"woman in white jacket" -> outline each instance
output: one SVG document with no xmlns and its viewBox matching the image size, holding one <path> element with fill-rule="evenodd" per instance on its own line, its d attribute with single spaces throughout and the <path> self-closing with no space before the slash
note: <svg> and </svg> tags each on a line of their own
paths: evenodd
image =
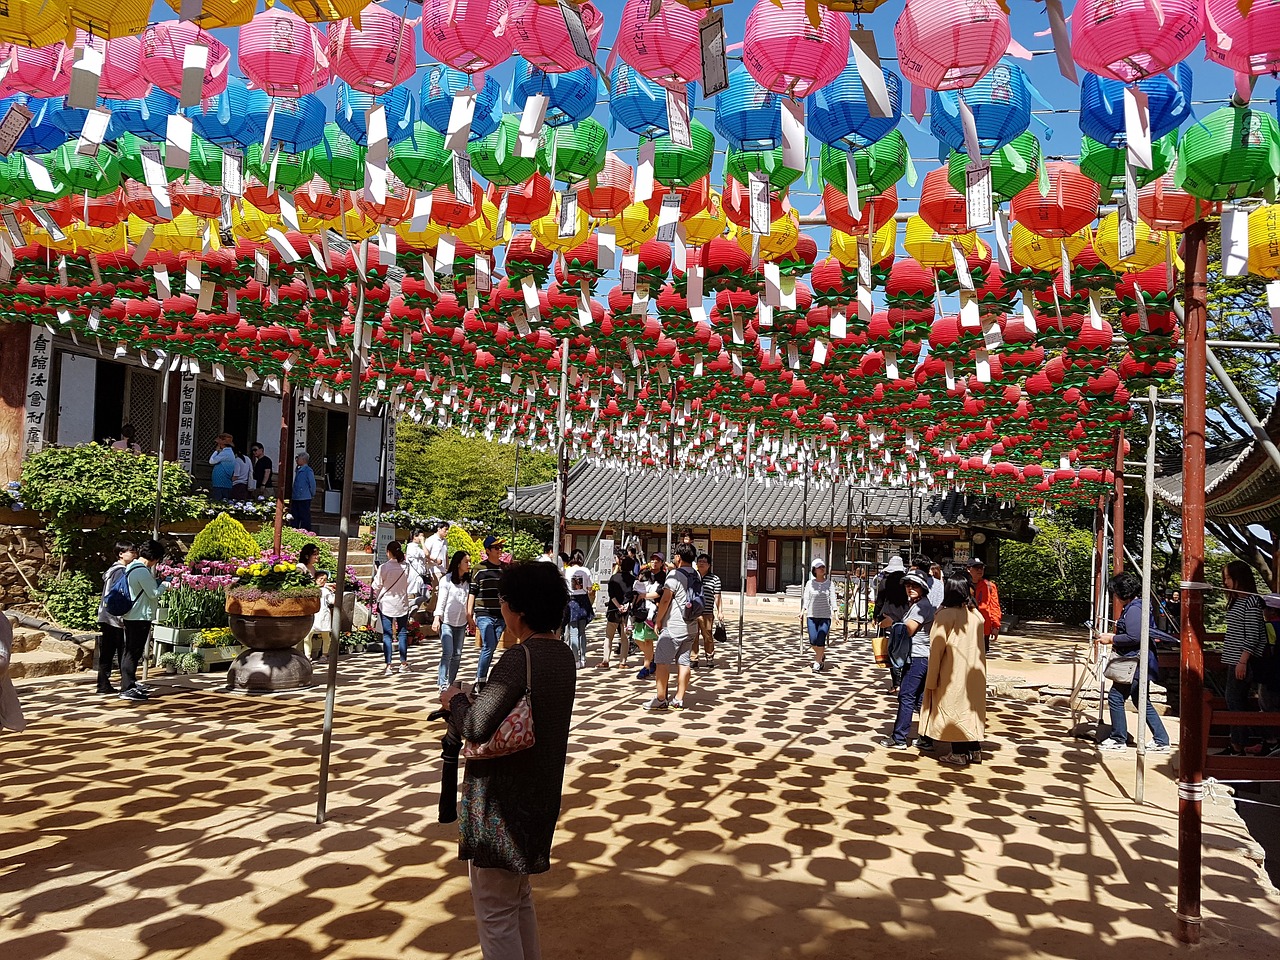
<svg viewBox="0 0 1280 960">
<path fill-rule="evenodd" d="M 417 594 L 417 576 L 407 564 L 401 544 L 393 539 L 388 545 L 386 551 L 387 559 L 378 569 L 372 583 L 375 600 L 378 604 L 382 628 L 385 665 L 384 676 L 390 676 L 394 671 L 392 662 L 393 636 L 398 646 L 401 673 L 409 673 L 407 648 L 408 616 L 411 597 Z"/>
<path fill-rule="evenodd" d="M 458 550 L 452 556 L 446 573 L 437 584 L 438 594 L 433 626 L 441 639 L 442 647 L 438 670 L 439 689 L 443 691 L 452 686 L 460 669 L 463 648 L 468 632 L 476 629 L 475 620 L 468 615 L 468 601 L 470 594 L 470 558 L 466 551 Z"/>
</svg>

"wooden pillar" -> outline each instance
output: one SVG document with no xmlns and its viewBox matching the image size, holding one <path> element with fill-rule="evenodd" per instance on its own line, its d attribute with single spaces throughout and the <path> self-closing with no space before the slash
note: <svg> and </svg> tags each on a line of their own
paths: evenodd
<svg viewBox="0 0 1280 960">
<path fill-rule="evenodd" d="M 1125 545 L 1124 526 L 1125 504 L 1124 463 L 1126 441 L 1124 432 L 1122 428 L 1117 433 L 1115 445 L 1114 468 L 1113 528 L 1112 549 L 1112 580 L 1125 572 Z M 1123 603 L 1117 595 L 1113 599 L 1112 620 L 1118 621 L 1123 608 Z"/>
<path fill-rule="evenodd" d="M 0 484 L 20 478 L 24 447 L 25 390 L 28 382 L 28 365 L 31 333 L 29 325 L 20 323 L 0 324 Z"/>
</svg>

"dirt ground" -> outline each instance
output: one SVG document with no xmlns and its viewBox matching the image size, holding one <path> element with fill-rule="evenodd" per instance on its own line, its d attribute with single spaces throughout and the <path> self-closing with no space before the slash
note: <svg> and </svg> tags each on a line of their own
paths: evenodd
<svg viewBox="0 0 1280 960">
<path fill-rule="evenodd" d="M 862 957 L 1165 957 L 1185 951 L 1172 938 L 1176 877 L 1175 757 L 1153 757 L 1143 807 L 1133 803 L 1135 757 L 1101 753 L 1070 734 L 1085 718 L 1044 700 L 993 699 L 989 708 L 988 759 L 982 766 L 955 771 L 926 756 L 877 748 L 895 708 L 864 639 L 832 647 L 828 674 L 809 673 L 795 623 L 749 623 L 740 675 L 731 650 L 714 673 L 699 675 L 685 713 L 649 715 L 640 708 L 651 688 L 627 670 L 581 672 L 553 870 L 533 880 L 546 960 L 739 960 Z M 430 650 L 411 651 L 418 673 L 382 679 L 380 658 L 362 655 L 342 660 L 327 823 L 315 825 L 322 689 L 254 698 L 221 692 L 212 676 L 173 682 L 153 701 L 137 705 L 93 695 L 85 678 L 20 688 L 31 725 L 23 736 L 0 736 L 0 936 L 4 960 L 176 958 L 479 958 L 465 870 L 456 859 L 456 825 L 437 824 L 439 729 L 426 723 L 436 689 Z M 1275 958 L 1280 940 L 1280 899 L 1260 871 L 1256 849 L 1226 796 L 1206 802 L 1203 957 Z M 1040 635 L 1003 639 L 989 672 L 1070 686 L 1079 643 Z M 474 671 L 474 651 L 468 651 L 462 676 Z"/>
</svg>

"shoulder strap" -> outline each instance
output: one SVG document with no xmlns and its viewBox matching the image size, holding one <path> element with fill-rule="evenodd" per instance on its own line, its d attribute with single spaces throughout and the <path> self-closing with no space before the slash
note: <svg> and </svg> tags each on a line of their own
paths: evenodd
<svg viewBox="0 0 1280 960">
<path fill-rule="evenodd" d="M 520 645 L 524 651 L 526 662 L 526 693 L 531 693 L 531 657 L 526 642 Z"/>
</svg>

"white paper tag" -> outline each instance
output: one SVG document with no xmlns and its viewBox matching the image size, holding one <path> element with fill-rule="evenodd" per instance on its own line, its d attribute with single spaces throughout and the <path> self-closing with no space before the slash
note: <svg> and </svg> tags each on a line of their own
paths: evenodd
<svg viewBox="0 0 1280 960">
<path fill-rule="evenodd" d="M 672 243 L 676 241 L 676 230 L 680 217 L 682 197 L 673 191 L 664 195 L 658 216 L 658 226 L 656 239 L 664 243 Z"/>
<path fill-rule="evenodd" d="M 692 146 L 692 141 L 690 127 L 689 104 L 683 90 L 666 90 L 667 112 L 670 139 L 674 145 L 687 148 Z"/>
<path fill-rule="evenodd" d="M 446 234 L 441 236 L 437 242 L 436 255 L 436 274 L 446 276 L 454 273 L 454 262 L 456 250 L 456 240 L 454 236 Z"/>
<path fill-rule="evenodd" d="M 104 60 L 104 51 L 92 45 L 77 46 L 73 52 L 74 61 L 71 71 L 71 79 L 66 99 L 67 105 L 77 109 L 90 110 L 96 108 L 101 76 Z"/>
<path fill-rule="evenodd" d="M 472 186 L 471 165 L 469 156 L 464 153 L 454 153 L 453 158 L 453 190 L 455 198 L 460 204 L 471 205 L 475 203 Z"/>
<path fill-rule="evenodd" d="M 962 91 L 957 91 L 957 105 L 967 152 L 971 164 L 981 159 L 981 149 L 976 126 L 976 120 L 971 108 L 965 100 Z"/>
<path fill-rule="evenodd" d="M 824 366 L 827 358 L 828 349 L 826 341 L 822 338 L 818 338 L 813 341 L 812 357 L 812 361 L 815 365 Z"/>
<path fill-rule="evenodd" d="M 597 240 L 597 264 L 600 270 L 613 270 L 616 264 L 616 229 L 610 226 L 602 226 L 597 228 L 596 234 Z"/>
<path fill-rule="evenodd" d="M 884 358 L 886 369 L 886 377 L 891 380 L 898 380 L 900 374 L 897 351 L 887 349 L 884 353 Z"/>
<path fill-rule="evenodd" d="M 704 96 L 710 97 L 728 88 L 725 32 L 723 22 L 723 14 L 719 11 L 712 11 L 705 14 L 699 26 L 701 57 L 701 76 Z"/>
<path fill-rule="evenodd" d="M 1137 241 L 1136 236 L 1136 224 L 1126 204 L 1121 203 L 1118 212 L 1118 257 L 1122 262 L 1131 258 L 1136 254 Z"/>
<path fill-rule="evenodd" d="M 638 161 L 633 200 L 639 203 L 646 202 L 652 198 L 654 189 L 654 172 L 655 142 L 649 138 L 640 142 L 638 152 Z"/>
<path fill-rule="evenodd" d="M 237 147 L 223 146 L 222 183 L 222 191 L 232 197 L 242 197 L 244 193 L 243 168 L 243 151 Z"/>
<path fill-rule="evenodd" d="M 768 175 L 762 171 L 750 171 L 748 175 L 749 182 L 748 186 L 750 202 L 750 231 L 753 235 L 760 236 L 768 235 L 771 229 L 770 204 L 770 181 Z"/>
<path fill-rule="evenodd" d="M 2 210 L 0 213 L 12 242 L 14 247 L 23 247 L 27 245 L 25 235 L 20 222 L 18 218 L 14 212 L 10 210 Z"/>
<path fill-rule="evenodd" d="M 998 323 L 994 321 L 988 321 L 982 324 L 982 329 L 984 344 L 987 349 L 993 351 L 997 350 L 1002 346 L 1004 342 L 1000 327 Z"/>
<path fill-rule="evenodd" d="M 516 150 L 516 157 L 531 159 L 536 156 L 539 141 L 550 99 L 542 93 L 528 96 L 522 113 Z"/>
<path fill-rule="evenodd" d="M 288 264 L 296 264 L 301 258 L 288 239 L 278 228 L 271 227 L 266 230 L 267 238 L 277 250 Z"/>
<path fill-rule="evenodd" d="M 620 275 L 620 288 L 625 293 L 633 293 L 636 289 L 638 266 L 638 251 L 624 250 L 621 260 Z"/>
<path fill-rule="evenodd" d="M 432 214 L 433 202 L 433 193 L 429 191 L 418 192 L 415 199 L 410 224 L 410 232 L 419 233 L 427 229 Z"/>
<path fill-rule="evenodd" d="M 833 310 L 830 316 L 830 325 L 831 337 L 833 341 L 841 341 L 847 338 L 847 319 L 843 310 Z"/>
<path fill-rule="evenodd" d="M 571 190 L 561 192 L 561 201 L 558 226 L 558 237 L 563 238 L 573 237 L 578 231 L 579 212 L 578 197 L 577 193 Z"/>
<path fill-rule="evenodd" d="M 38 192 L 47 194 L 55 192 L 48 169 L 37 159 L 27 154 L 21 154 L 28 177 Z"/>
<path fill-rule="evenodd" d="M 0 122 L 0 155 L 7 156 L 12 153 L 17 143 L 33 118 L 33 113 L 26 105 L 14 101 Z"/>
<path fill-rule="evenodd" d="M 804 100 L 787 97 L 781 97 L 781 108 L 782 156 L 784 167 L 791 170 L 805 170 L 806 153 Z"/>
<path fill-rule="evenodd" d="M 992 180 L 990 163 L 985 158 L 975 161 L 970 161 L 965 169 L 966 185 L 966 225 L 971 230 L 990 225 L 993 221 Z"/>
<path fill-rule="evenodd" d="M 110 113 L 104 110 L 92 109 L 87 113 L 76 148 L 77 155 L 91 157 L 96 156 L 99 149 L 104 140 L 111 117 Z"/>
<path fill-rule="evenodd" d="M 981 316 L 977 301 L 974 297 L 961 293 L 961 307 L 959 315 L 959 324 L 962 330 L 977 331 L 981 329 Z"/>
<path fill-rule="evenodd" d="M 466 89 L 454 93 L 446 136 L 445 148 L 456 154 L 465 153 L 468 142 L 477 98 L 476 90 Z"/>
<path fill-rule="evenodd" d="M 1134 85 L 1124 87 L 1124 113 L 1127 153 L 1129 161 L 1135 166 L 1147 170 L 1153 169 L 1152 142 L 1147 92 Z"/>
<path fill-rule="evenodd" d="M 162 265 L 156 265 L 153 269 L 153 275 L 156 285 L 158 299 L 164 299 L 172 297 L 169 274 L 167 268 Z"/>
<path fill-rule="evenodd" d="M 179 102 L 182 107 L 191 107 L 201 103 L 204 82 L 209 60 L 209 48 L 199 43 L 187 43 L 183 51 L 183 66 Z"/>
<path fill-rule="evenodd" d="M 1280 336 L 1280 280 L 1269 282 L 1266 287 L 1266 291 L 1268 307 L 1273 325 L 1273 333 Z"/>
<path fill-rule="evenodd" d="M 1248 254 L 1249 250 L 1248 231 L 1248 212 L 1229 206 L 1223 209 L 1221 216 L 1222 273 L 1226 276 L 1233 277 L 1247 276 L 1248 271 Z"/>
<path fill-rule="evenodd" d="M 154 241 L 154 226 L 148 224 L 143 233 L 135 245 L 133 253 L 131 258 L 135 264 L 140 266 L 145 259 Z"/>
<path fill-rule="evenodd" d="M 165 166 L 174 169 L 189 170 L 193 128 L 192 121 L 183 114 L 171 114 L 167 119 L 165 153 Z"/>
<path fill-rule="evenodd" d="M 950 245 L 956 274 L 959 285 L 962 290 L 972 292 L 975 288 L 965 252 L 958 242 L 953 240 Z"/>
<path fill-rule="evenodd" d="M 892 115 L 892 105 L 885 81 L 873 31 L 859 27 L 851 31 L 852 51 L 870 117 L 887 118 Z"/>
<path fill-rule="evenodd" d="M 66 239 L 66 235 L 54 217 L 43 207 L 31 206 L 30 211 L 50 237 L 60 243 Z M 66 285 L 65 277 L 62 282 Z M 65 256 L 59 259 L 65 260 Z"/>
<path fill-rule="evenodd" d="M 994 211 L 994 218 L 997 258 L 998 265 L 1002 272 L 1008 273 L 1012 271 L 1012 262 L 1010 252 L 1010 229 L 1007 210 L 1002 206 Z"/>
</svg>

